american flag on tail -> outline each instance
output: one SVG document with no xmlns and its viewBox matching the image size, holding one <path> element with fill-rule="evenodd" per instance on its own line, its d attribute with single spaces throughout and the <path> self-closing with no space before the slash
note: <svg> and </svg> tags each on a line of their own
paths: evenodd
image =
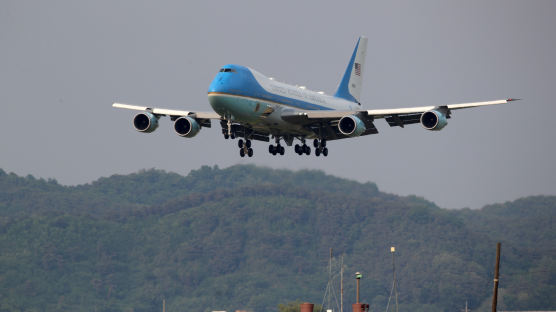
<svg viewBox="0 0 556 312">
<path fill-rule="evenodd" d="M 359 63 L 354 63 L 355 74 L 358 76 L 361 76 L 361 64 Z"/>
</svg>

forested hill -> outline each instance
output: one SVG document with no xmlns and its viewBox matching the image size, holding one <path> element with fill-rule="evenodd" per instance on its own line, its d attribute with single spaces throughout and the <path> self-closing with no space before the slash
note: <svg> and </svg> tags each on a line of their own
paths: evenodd
<svg viewBox="0 0 556 312">
<path fill-rule="evenodd" d="M 474 311 L 487 310 L 491 294 L 496 241 L 502 241 L 501 287 L 499 305 L 503 310 L 527 310 L 556 309 L 556 232 L 554 228 L 556 197 L 538 196 L 486 207 L 480 210 L 445 210 L 422 198 L 397 196 L 380 192 L 374 183 L 360 183 L 327 175 L 318 171 L 287 171 L 248 166 L 234 166 L 226 169 L 203 167 L 186 176 L 154 170 L 103 178 L 90 184 L 71 187 L 59 185 L 56 181 L 17 176 L 0 170 L 0 311 L 159 311 L 164 297 L 168 311 L 201 311 L 246 309 L 252 311 L 276 311 L 277 305 L 298 299 L 320 303 L 326 287 L 329 248 L 334 248 L 336 268 L 339 254 L 343 254 L 346 269 L 345 308 L 355 301 L 353 272 L 362 271 L 362 299 L 379 311 L 385 309 L 391 286 L 392 266 L 391 245 L 396 245 L 396 263 L 401 311 L 459 311 L 467 300 Z"/>
</svg>

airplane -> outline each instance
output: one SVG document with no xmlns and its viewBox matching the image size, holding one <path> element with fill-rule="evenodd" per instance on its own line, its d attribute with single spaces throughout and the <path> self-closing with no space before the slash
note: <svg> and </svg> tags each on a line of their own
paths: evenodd
<svg viewBox="0 0 556 312">
<path fill-rule="evenodd" d="M 367 37 L 361 36 L 358 40 L 337 90 L 334 95 L 328 95 L 321 91 L 317 92 L 309 90 L 304 86 L 290 85 L 266 76 L 251 68 L 239 65 L 229 64 L 222 67 L 208 88 L 208 100 L 214 112 L 187 111 L 114 103 L 112 107 L 142 111 L 133 117 L 133 125 L 138 132 L 150 133 L 156 130 L 160 116 L 169 116 L 174 123 L 174 131 L 181 137 L 192 138 L 204 127 L 211 127 L 211 120 L 219 120 L 225 139 L 243 138 L 238 140 L 240 157 L 253 157 L 252 140 L 270 142 L 272 138 L 275 144 L 270 144 L 268 150 L 271 155 L 284 155 L 285 150 L 280 141 L 291 147 L 296 139 L 301 143 L 294 146 L 294 151 L 299 155 L 311 155 L 311 149 L 306 142 L 312 139 L 315 150 L 315 156 L 328 156 L 327 141 L 363 136 L 379 133 L 373 122 L 378 119 L 383 119 L 392 127 L 420 123 L 426 130 L 435 131 L 443 129 L 454 110 L 507 103 L 516 100 L 511 98 L 499 100 L 445 105 L 387 109 L 362 109 L 360 100 L 367 44 Z"/>
</svg>

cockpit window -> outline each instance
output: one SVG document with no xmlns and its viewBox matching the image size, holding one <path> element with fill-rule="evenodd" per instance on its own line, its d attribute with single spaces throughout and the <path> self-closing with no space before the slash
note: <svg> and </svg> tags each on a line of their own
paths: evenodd
<svg viewBox="0 0 556 312">
<path fill-rule="evenodd" d="M 229 68 L 222 68 L 221 67 L 220 72 L 237 72 L 233 69 Z"/>
</svg>

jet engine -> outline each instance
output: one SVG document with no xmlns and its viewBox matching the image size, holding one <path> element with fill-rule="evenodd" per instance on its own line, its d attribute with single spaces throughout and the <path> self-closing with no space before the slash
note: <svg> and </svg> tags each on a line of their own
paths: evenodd
<svg viewBox="0 0 556 312">
<path fill-rule="evenodd" d="M 184 137 L 190 138 L 195 136 L 199 131 L 200 130 L 200 126 L 198 122 L 193 118 L 189 117 L 181 117 L 177 119 L 176 119 L 174 123 L 174 127 L 175 131 L 179 136 Z"/>
<path fill-rule="evenodd" d="M 421 116 L 420 121 L 423 127 L 428 130 L 435 131 L 441 130 L 443 128 L 447 125 L 447 118 L 445 114 L 437 110 L 429 110 L 431 111 L 424 112 Z"/>
<path fill-rule="evenodd" d="M 133 120 L 133 124 L 136 130 L 140 132 L 150 133 L 156 130 L 158 126 L 158 117 L 153 114 L 149 112 L 143 112 L 145 113 L 140 113 L 135 116 Z"/>
<path fill-rule="evenodd" d="M 365 125 L 362 120 L 358 117 L 354 115 L 351 115 L 342 117 L 339 121 L 338 126 L 339 130 L 342 134 L 350 137 L 354 137 L 359 136 L 364 133 L 366 129 Z"/>
</svg>

